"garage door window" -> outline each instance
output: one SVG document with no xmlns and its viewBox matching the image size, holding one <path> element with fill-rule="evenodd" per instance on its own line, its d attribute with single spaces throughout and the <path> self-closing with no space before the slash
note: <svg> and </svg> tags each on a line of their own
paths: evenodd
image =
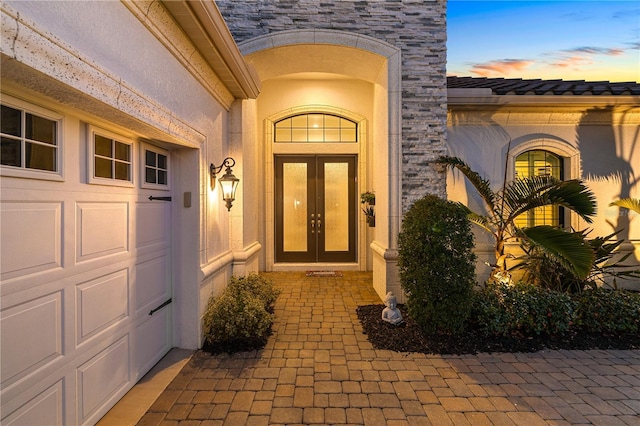
<svg viewBox="0 0 640 426">
<path fill-rule="evenodd" d="M 162 149 L 145 143 L 143 143 L 141 149 L 141 153 L 144 163 L 142 173 L 142 188 L 161 189 L 169 190 L 169 160 L 170 160 L 168 151 Z"/>
<path fill-rule="evenodd" d="M 90 183 L 123 186 L 133 186 L 133 176 L 132 172 L 133 162 L 133 155 L 132 142 L 121 137 L 99 129 L 91 128 L 90 158 L 89 165 L 90 175 L 89 177 Z"/>
<path fill-rule="evenodd" d="M 27 170 L 35 170 L 49 172 L 59 172 L 59 120 L 49 118 L 37 113 L 12 105 L 1 104 L 0 130 L 1 142 L 0 165 Z"/>
</svg>

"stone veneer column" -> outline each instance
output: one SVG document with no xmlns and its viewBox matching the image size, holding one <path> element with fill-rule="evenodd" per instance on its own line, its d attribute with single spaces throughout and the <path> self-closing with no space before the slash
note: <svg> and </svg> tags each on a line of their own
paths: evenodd
<svg viewBox="0 0 640 426">
<path fill-rule="evenodd" d="M 445 198 L 446 190 L 446 177 L 443 170 L 433 165 L 433 160 L 446 152 L 445 140 L 447 107 L 446 99 L 446 0 L 373 0 L 369 1 L 327 0 L 320 2 L 316 0 L 216 0 L 217 4 L 236 42 L 241 43 L 258 37 L 289 30 L 315 30 L 320 29 L 342 31 L 372 37 L 399 48 L 401 52 L 401 124 L 397 131 L 401 136 L 401 206 L 399 214 L 404 214 L 414 201 L 426 194 L 435 194 Z M 397 274 L 397 235 L 391 235 L 388 246 L 373 244 L 374 258 L 374 285 L 379 294 L 384 292 L 383 287 L 398 294 L 400 289 Z M 400 229 L 390 229 L 394 233 Z M 395 160 L 390 157 L 389 164 Z"/>
</svg>

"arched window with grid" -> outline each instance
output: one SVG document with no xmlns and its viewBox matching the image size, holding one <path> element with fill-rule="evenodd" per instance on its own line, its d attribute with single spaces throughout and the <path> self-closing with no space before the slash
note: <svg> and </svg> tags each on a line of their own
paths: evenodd
<svg viewBox="0 0 640 426">
<path fill-rule="evenodd" d="M 543 150 L 530 150 L 522 153 L 517 156 L 515 160 L 515 179 L 536 176 L 551 176 L 560 180 L 564 179 L 563 166 L 563 158 L 551 152 Z M 562 207 L 552 206 L 545 206 L 539 207 L 521 215 L 515 221 L 516 226 L 523 228 L 542 225 L 559 226 L 564 227 L 564 216 Z"/>
<path fill-rule="evenodd" d="M 357 123 L 346 118 L 330 114 L 318 113 L 307 113 L 287 117 L 274 123 L 275 131 L 275 143 L 357 143 Z"/>
</svg>

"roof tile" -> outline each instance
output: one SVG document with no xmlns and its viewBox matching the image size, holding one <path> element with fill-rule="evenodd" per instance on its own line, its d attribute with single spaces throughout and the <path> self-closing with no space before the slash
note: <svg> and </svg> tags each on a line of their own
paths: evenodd
<svg viewBox="0 0 640 426">
<path fill-rule="evenodd" d="M 447 76 L 447 88 L 490 88 L 495 95 L 534 95 L 613 95 L 617 96 L 624 95 L 640 95 L 640 83 L 632 82 L 589 81 L 579 80 L 557 80 L 523 79 L 488 78 L 483 77 L 467 77 Z"/>
</svg>

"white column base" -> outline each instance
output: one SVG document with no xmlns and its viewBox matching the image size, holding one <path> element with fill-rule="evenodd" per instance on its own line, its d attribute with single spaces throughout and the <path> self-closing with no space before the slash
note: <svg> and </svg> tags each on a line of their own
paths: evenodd
<svg viewBox="0 0 640 426">
<path fill-rule="evenodd" d="M 373 286 L 382 301 L 388 292 L 393 292 L 397 299 L 398 303 L 405 303 L 406 299 L 400 284 L 398 265 L 398 251 L 394 249 L 390 249 L 382 246 L 375 240 L 371 245 L 372 250 L 373 268 Z"/>
<path fill-rule="evenodd" d="M 260 253 L 262 247 L 260 243 L 256 241 L 246 247 L 242 250 L 233 250 L 233 275 L 240 276 L 245 276 L 254 272 L 258 272 L 259 268 L 259 261 L 258 256 Z"/>
</svg>

